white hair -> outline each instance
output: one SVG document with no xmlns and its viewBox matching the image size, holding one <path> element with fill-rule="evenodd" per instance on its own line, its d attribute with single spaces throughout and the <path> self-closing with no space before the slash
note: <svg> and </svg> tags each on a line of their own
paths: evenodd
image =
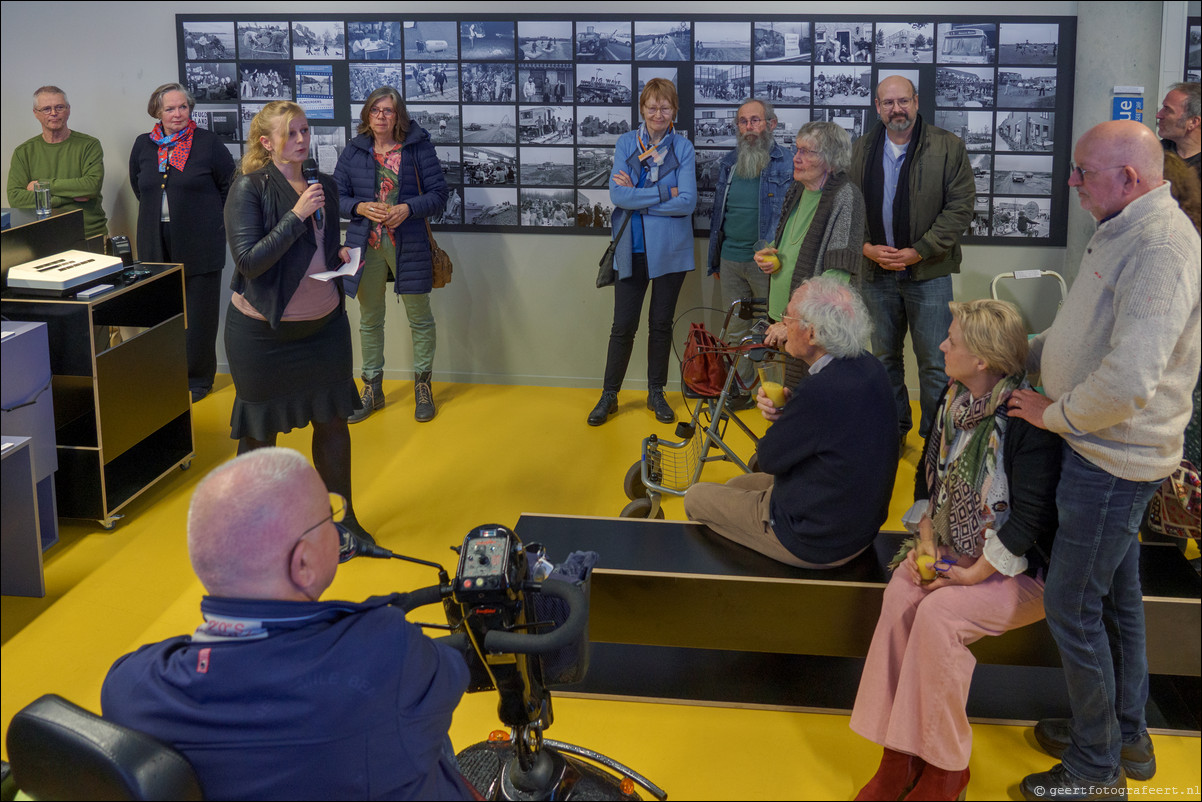
<svg viewBox="0 0 1202 802">
<path fill-rule="evenodd" d="M 872 324 L 867 310 L 857 291 L 845 282 L 831 276 L 821 275 L 804 281 L 795 292 L 791 302 L 798 316 L 813 328 L 816 341 L 828 353 L 837 358 L 848 358 L 857 356 L 866 349 L 872 330 Z"/>
</svg>

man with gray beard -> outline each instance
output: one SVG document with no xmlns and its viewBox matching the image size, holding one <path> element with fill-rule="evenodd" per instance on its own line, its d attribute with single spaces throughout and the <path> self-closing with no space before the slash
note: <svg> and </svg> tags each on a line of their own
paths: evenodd
<svg viewBox="0 0 1202 802">
<path fill-rule="evenodd" d="M 739 298 L 767 298 L 769 278 L 753 260 L 757 241 L 773 239 L 785 194 L 792 181 L 792 153 L 774 141 L 773 134 L 777 120 L 772 104 L 752 97 L 742 104 L 737 113 L 737 147 L 721 159 L 715 192 L 708 257 L 708 275 L 720 275 L 723 303 L 726 307 Z M 748 333 L 751 321 L 732 319 L 727 339 L 737 343 Z M 752 365 L 745 360 L 739 375 L 746 388 L 755 378 Z M 749 408 L 754 405 L 754 397 L 744 392 L 734 406 Z"/>
</svg>

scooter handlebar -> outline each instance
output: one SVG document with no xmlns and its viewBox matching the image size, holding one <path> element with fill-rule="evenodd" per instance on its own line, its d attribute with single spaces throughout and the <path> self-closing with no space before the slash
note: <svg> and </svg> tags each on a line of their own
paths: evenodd
<svg viewBox="0 0 1202 802">
<path fill-rule="evenodd" d="M 588 601 L 582 590 L 573 583 L 548 579 L 539 584 L 538 591 L 564 601 L 569 607 L 568 618 L 559 626 L 549 633 L 523 633 L 492 630 L 484 636 L 484 646 L 488 651 L 497 653 L 546 654 L 573 644 L 581 636 L 588 621 Z"/>
</svg>

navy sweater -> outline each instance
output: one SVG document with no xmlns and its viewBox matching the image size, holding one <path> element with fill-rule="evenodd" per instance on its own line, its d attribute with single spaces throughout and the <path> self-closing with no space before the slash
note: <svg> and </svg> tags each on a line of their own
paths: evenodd
<svg viewBox="0 0 1202 802">
<path fill-rule="evenodd" d="M 851 556 L 872 542 L 887 517 L 898 461 L 897 421 L 892 389 L 885 370 L 877 358 L 865 353 L 853 358 L 834 360 L 796 387 L 782 415 L 761 440 L 757 451 L 760 468 L 776 477 L 770 503 L 773 531 L 782 544 L 800 559 L 815 563 L 830 563 Z"/>
</svg>

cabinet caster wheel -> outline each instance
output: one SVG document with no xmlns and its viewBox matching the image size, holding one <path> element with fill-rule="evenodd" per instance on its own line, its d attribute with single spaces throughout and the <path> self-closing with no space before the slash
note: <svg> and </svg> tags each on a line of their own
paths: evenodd
<svg viewBox="0 0 1202 802">
<path fill-rule="evenodd" d="M 191 460 L 184 461 L 186 462 L 181 463 L 179 467 L 181 471 L 186 471 L 190 469 L 192 462 Z"/>
</svg>

